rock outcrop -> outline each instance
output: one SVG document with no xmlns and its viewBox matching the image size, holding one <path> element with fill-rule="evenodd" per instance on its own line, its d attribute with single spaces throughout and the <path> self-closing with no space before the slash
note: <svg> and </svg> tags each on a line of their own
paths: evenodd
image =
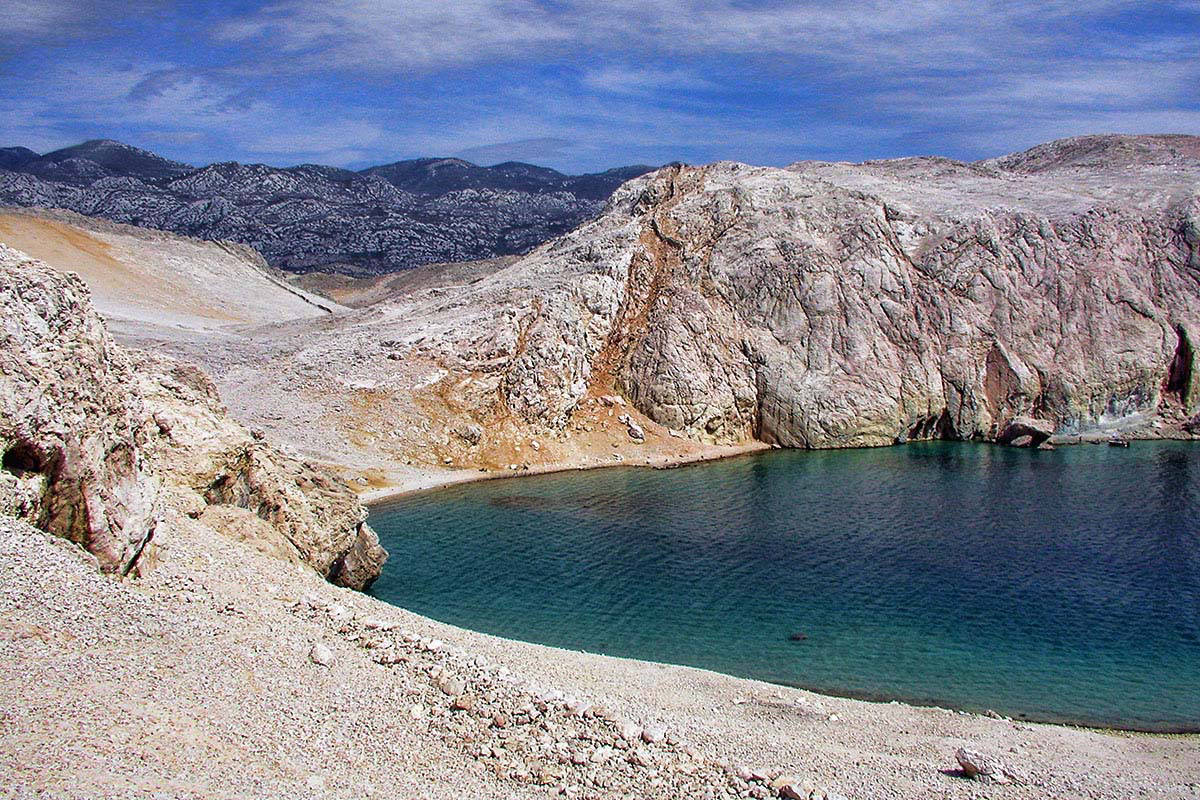
<svg viewBox="0 0 1200 800">
<path fill-rule="evenodd" d="M 127 574 L 154 533 L 158 520 L 157 507 L 158 489 L 142 454 L 149 433 L 139 397 L 128 390 L 134 381 L 134 372 L 125 352 L 111 341 L 100 319 L 90 307 L 88 290 L 77 276 L 56 273 L 24 258 L 20 253 L 0 244 L 0 448 L 3 452 L 0 474 L 0 512 L 16 516 L 85 547 L 97 556 L 104 570 Z"/>
<path fill-rule="evenodd" d="M 367 512 L 350 488 L 328 469 L 287 456 L 229 417 L 210 378 L 197 367 L 149 354 L 138 354 L 136 372 L 147 410 L 159 435 L 148 442 L 149 460 L 169 484 L 188 494 L 185 506 L 209 515 L 213 506 L 244 509 L 268 524 L 275 534 L 273 542 L 259 537 L 269 550 L 308 564 L 335 583 L 358 589 L 366 588 L 378 575 L 387 555 L 366 520 Z"/>
<path fill-rule="evenodd" d="M 1200 323 L 1200 138 L 1180 137 L 1093 137 L 1048 145 L 1023 155 L 974 165 L 929 157 L 853 165 L 802 162 L 784 170 L 723 163 L 700 168 L 672 166 L 624 185 L 601 217 L 449 299 L 433 297 L 406 310 L 423 330 L 422 352 L 437 349 L 452 372 L 445 386 L 462 387 L 533 426 L 562 427 L 584 398 L 618 390 L 649 418 L 698 440 L 725 444 L 754 438 L 783 446 L 820 448 L 880 445 L 927 438 L 997 440 L 1019 418 L 1059 435 L 1111 429 L 1142 436 L 1187 435 L 1185 426 L 1200 410 L 1193 345 Z M 458 405 L 475 402 L 461 389 Z"/>
<path fill-rule="evenodd" d="M 172 360 L 125 349 L 114 343 L 90 303 L 89 293 L 77 275 L 59 273 L 0 244 L 0 445 L 3 449 L 3 468 L 0 472 L 0 509 L 86 547 L 106 570 L 125 574 L 135 568 L 168 504 L 257 543 L 265 551 L 309 565 L 336 583 L 363 589 L 376 577 L 386 557 L 354 493 L 328 470 L 292 459 L 259 439 L 226 415 L 213 385 L 201 370 Z"/>
</svg>

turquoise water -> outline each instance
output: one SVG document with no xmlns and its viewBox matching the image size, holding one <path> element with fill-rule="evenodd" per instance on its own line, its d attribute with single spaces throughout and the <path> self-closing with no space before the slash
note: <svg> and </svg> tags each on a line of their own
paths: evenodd
<svg viewBox="0 0 1200 800">
<path fill-rule="evenodd" d="M 829 452 L 780 451 L 665 471 L 619 468 L 474 483 L 405 498 L 373 509 L 371 520 L 392 557 L 372 592 L 382 599 L 449 623 L 507 637 L 582 650 L 689 665 L 842 695 L 923 703 L 1036 719 L 1151 730 L 1200 730 L 1200 445 L 1136 442 L 1128 449 L 1083 445 L 1045 452 L 936 441 L 882 449 Z"/>
</svg>

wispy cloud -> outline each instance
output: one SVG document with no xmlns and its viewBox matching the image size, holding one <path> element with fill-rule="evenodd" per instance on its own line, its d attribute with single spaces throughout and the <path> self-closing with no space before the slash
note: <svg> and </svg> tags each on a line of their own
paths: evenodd
<svg viewBox="0 0 1200 800">
<path fill-rule="evenodd" d="M 1045 137 L 1091 132 L 1163 130 L 1200 132 L 1200 60 L 1193 55 L 1200 32 L 1200 1 L 1066 0 L 864 2 L 745 0 L 278 0 L 254 3 L 173 5 L 149 0 L 61 2 L 12 0 L 19 12 L 0 16 L 0 54 L 22 52 L 0 65 L 0 138 L 13 143 L 63 142 L 99 134 L 175 144 L 170 154 L 185 160 L 232 158 L 353 164 L 420 155 L 458 153 L 477 161 L 531 160 L 566 169 L 597 169 L 623 162 L 702 161 L 725 158 L 777 164 L 805 157 L 857 158 L 927 152 L 975 158 L 1025 146 Z"/>
</svg>

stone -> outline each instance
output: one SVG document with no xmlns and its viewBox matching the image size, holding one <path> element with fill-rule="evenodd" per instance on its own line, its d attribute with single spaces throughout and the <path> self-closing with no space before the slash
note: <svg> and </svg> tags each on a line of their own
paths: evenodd
<svg viewBox="0 0 1200 800">
<path fill-rule="evenodd" d="M 802 791 L 803 787 L 803 780 L 797 776 L 784 773 L 777 776 L 770 781 L 769 786 L 772 791 L 789 800 L 808 800 L 808 791 Z"/>
<path fill-rule="evenodd" d="M 464 423 L 455 426 L 451 429 L 453 434 L 468 444 L 473 445 L 479 444 L 484 435 L 484 431 L 483 427 L 475 423 Z"/>
<path fill-rule="evenodd" d="M 452 697 L 456 697 L 463 694 L 466 689 L 466 683 L 462 678 L 455 676 L 444 676 L 438 682 L 438 688 L 444 694 Z"/>
<path fill-rule="evenodd" d="M 589 758 L 589 762 L 596 764 L 603 764 L 610 760 L 616 753 L 613 748 L 605 746 L 599 746 L 591 754 Z"/>
<path fill-rule="evenodd" d="M 1014 776 L 1000 760 L 971 749 L 960 747 L 955 751 L 955 758 L 962 770 L 964 777 L 983 783 L 996 784 L 1007 784 L 1012 782 Z"/>
<path fill-rule="evenodd" d="M 1020 416 L 1010 420 L 1005 424 L 996 438 L 997 443 L 1018 447 L 1037 448 L 1054 434 L 1054 422 L 1047 420 L 1037 419 L 1026 416 Z"/>
<path fill-rule="evenodd" d="M 641 737 L 642 741 L 648 744 L 653 744 L 664 741 L 666 735 L 666 730 L 664 726 L 658 725 L 648 725 L 641 732 Z"/>
<path fill-rule="evenodd" d="M 334 656 L 329 647 L 320 642 L 316 642 L 311 647 L 309 654 L 309 658 L 313 663 L 326 668 L 331 667 L 334 662 Z"/>
<path fill-rule="evenodd" d="M 620 737 L 626 741 L 631 742 L 637 740 L 642 734 L 642 728 L 634 722 L 625 720 L 618 723 L 618 733 Z"/>
</svg>

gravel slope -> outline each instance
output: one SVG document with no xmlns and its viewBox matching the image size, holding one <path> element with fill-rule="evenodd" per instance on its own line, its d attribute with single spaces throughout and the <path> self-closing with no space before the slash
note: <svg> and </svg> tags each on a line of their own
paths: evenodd
<svg viewBox="0 0 1200 800">
<path fill-rule="evenodd" d="M 0 798 L 424 797 L 708 797 L 768 796 L 764 782 L 738 779 L 737 770 L 796 775 L 796 783 L 852 798 L 1090 797 L 1194 798 L 1200 790 L 1200 738 L 1113 734 L 992 719 L 942 710 L 838 699 L 697 670 L 564 651 L 503 640 L 439 624 L 323 581 L 308 571 L 274 560 L 193 521 L 172 516 L 160 530 L 163 560 L 143 578 L 118 582 L 102 576 L 84 552 L 21 523 L 0 517 Z M 1001 757 L 1023 782 L 990 789 L 958 775 L 953 751 L 964 745 Z"/>
</svg>

